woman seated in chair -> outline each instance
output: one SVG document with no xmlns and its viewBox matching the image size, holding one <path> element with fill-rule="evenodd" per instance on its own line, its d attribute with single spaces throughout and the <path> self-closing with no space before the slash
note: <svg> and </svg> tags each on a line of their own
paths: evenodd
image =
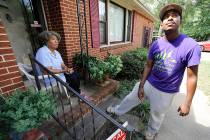
<svg viewBox="0 0 210 140">
<path fill-rule="evenodd" d="M 73 68 L 68 68 L 64 63 L 62 58 L 60 54 L 56 49 L 57 49 L 61 38 L 59 34 L 53 31 L 44 31 L 38 35 L 40 40 L 44 45 L 37 51 L 36 56 L 36 60 L 38 61 L 45 66 L 49 70 L 55 74 L 59 74 L 59 78 L 68 83 L 70 87 L 71 87 L 76 91 L 81 94 L 80 83 L 80 79 L 78 74 L 74 72 Z M 82 94 L 87 99 L 91 99 L 91 98 Z"/>
</svg>

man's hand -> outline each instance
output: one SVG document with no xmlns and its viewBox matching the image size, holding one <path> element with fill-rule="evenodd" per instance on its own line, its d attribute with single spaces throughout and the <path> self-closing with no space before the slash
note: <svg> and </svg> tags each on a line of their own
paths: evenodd
<svg viewBox="0 0 210 140">
<path fill-rule="evenodd" d="M 198 65 L 193 66 L 189 67 L 187 69 L 187 93 L 186 98 L 184 102 L 184 103 L 179 106 L 178 111 L 180 116 L 185 116 L 189 114 L 190 108 L 192 102 L 193 96 L 194 96 L 197 84 L 197 77 L 198 69 Z"/>
<path fill-rule="evenodd" d="M 140 86 L 138 92 L 138 97 L 142 102 L 144 99 L 144 92 L 143 87 Z"/>
<path fill-rule="evenodd" d="M 190 110 L 190 106 L 185 103 L 184 103 L 180 105 L 177 111 L 178 111 L 180 116 L 187 116 L 188 115 Z"/>
</svg>

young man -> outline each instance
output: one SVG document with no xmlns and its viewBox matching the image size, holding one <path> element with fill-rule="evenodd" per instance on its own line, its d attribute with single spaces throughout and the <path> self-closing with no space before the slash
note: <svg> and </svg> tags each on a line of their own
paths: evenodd
<svg viewBox="0 0 210 140">
<path fill-rule="evenodd" d="M 160 13 L 161 27 L 165 34 L 165 36 L 160 38 L 153 43 L 149 51 L 148 56 L 147 64 L 145 68 L 142 80 L 135 85 L 131 93 L 126 96 L 120 104 L 114 107 L 108 107 L 107 112 L 116 114 L 117 115 L 121 115 L 127 112 L 131 109 L 139 104 L 145 97 L 149 100 L 150 104 L 150 117 L 147 130 L 145 133 L 145 139 L 150 140 L 154 139 L 159 130 L 165 115 L 171 104 L 174 96 L 179 92 L 180 85 L 182 81 L 185 69 L 187 69 L 187 94 L 185 99 L 183 103 L 179 106 L 178 111 L 180 116 L 185 116 L 189 114 L 190 108 L 197 84 L 197 80 L 198 66 L 200 62 L 201 52 L 200 48 L 196 41 L 189 37 L 183 34 L 179 33 L 179 27 L 181 23 L 182 15 L 182 9 L 180 5 L 174 4 L 168 4 L 161 9 Z"/>
</svg>

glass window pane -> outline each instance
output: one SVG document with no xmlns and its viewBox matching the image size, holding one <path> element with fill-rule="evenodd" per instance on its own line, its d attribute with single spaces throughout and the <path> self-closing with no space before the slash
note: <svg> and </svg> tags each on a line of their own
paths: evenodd
<svg viewBox="0 0 210 140">
<path fill-rule="evenodd" d="M 100 23 L 100 44 L 105 44 L 106 42 L 106 23 Z"/>
<path fill-rule="evenodd" d="M 102 21 L 106 21 L 106 8 L 105 5 L 106 7 L 105 1 L 106 0 L 99 0 L 99 20 Z"/>
<path fill-rule="evenodd" d="M 109 12 L 108 22 L 109 24 L 109 41 L 112 42 L 119 41 L 123 41 L 124 37 L 124 9 L 114 4 L 110 3 Z"/>
<path fill-rule="evenodd" d="M 127 24 L 128 22 L 127 27 L 127 41 L 130 41 L 131 39 L 131 24 L 132 16 L 132 12 L 130 11 L 128 11 L 128 19 L 126 20 L 128 20 Z"/>
</svg>

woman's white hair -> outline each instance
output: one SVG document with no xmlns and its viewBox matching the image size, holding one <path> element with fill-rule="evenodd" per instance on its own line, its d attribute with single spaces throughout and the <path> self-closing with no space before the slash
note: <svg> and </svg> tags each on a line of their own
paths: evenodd
<svg viewBox="0 0 210 140">
<path fill-rule="evenodd" d="M 38 35 L 38 37 L 42 44 L 43 43 L 47 43 L 52 36 L 55 36 L 60 43 L 61 37 L 57 32 L 51 31 L 44 31 L 42 32 Z"/>
</svg>

